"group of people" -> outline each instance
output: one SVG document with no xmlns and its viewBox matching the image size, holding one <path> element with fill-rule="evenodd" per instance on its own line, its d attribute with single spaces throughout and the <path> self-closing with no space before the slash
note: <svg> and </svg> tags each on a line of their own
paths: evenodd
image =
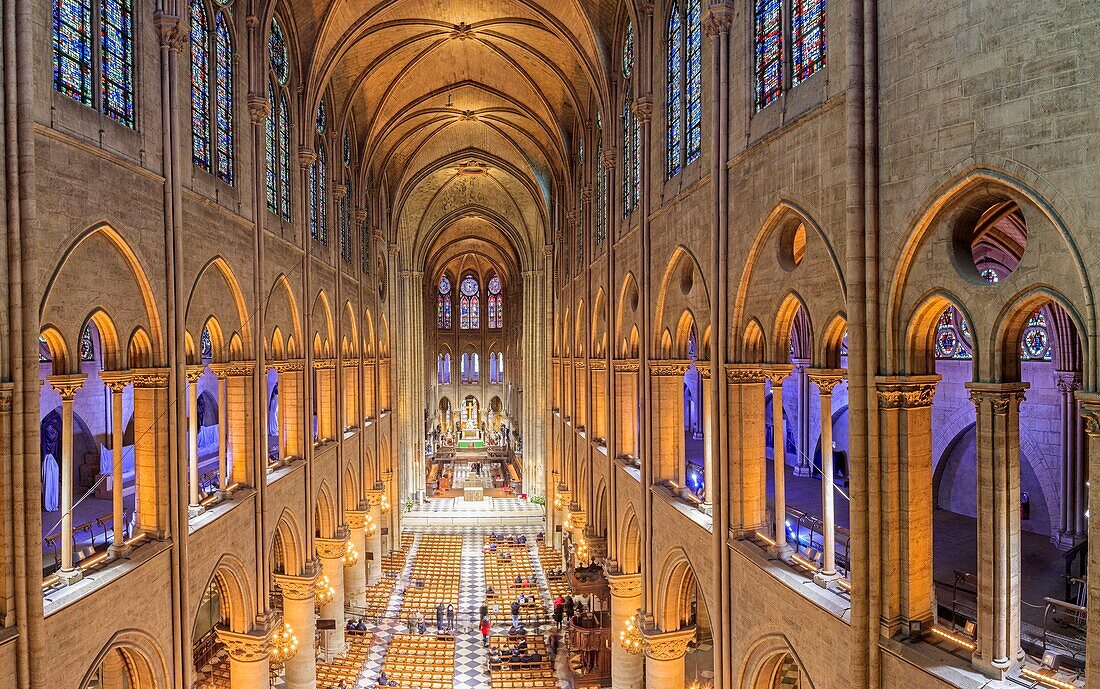
<svg viewBox="0 0 1100 689">
<path fill-rule="evenodd" d="M 439 602 L 435 609 L 435 626 L 437 633 L 441 634 L 448 633 L 455 633 L 456 614 L 453 604 L 448 604 L 444 606 L 443 602 Z M 410 633 L 427 634 L 427 622 L 423 612 L 417 609 L 415 616 L 408 621 Z"/>
<path fill-rule="evenodd" d="M 575 616 L 583 614 L 584 607 L 582 602 L 574 600 L 573 596 L 570 595 L 563 597 L 559 595 L 553 600 L 553 617 L 556 627 L 561 628 L 562 624 L 571 621 Z"/>
<path fill-rule="evenodd" d="M 509 649 L 491 648 L 489 654 L 489 661 L 490 669 L 499 669 L 507 664 L 520 665 L 539 663 L 544 659 L 536 650 L 530 649 L 525 634 Z"/>
</svg>

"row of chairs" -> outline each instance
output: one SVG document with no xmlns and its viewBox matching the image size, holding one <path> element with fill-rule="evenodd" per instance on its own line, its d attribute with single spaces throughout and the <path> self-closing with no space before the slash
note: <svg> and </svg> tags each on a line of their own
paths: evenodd
<svg viewBox="0 0 1100 689">
<path fill-rule="evenodd" d="M 420 689 L 453 689 L 455 644 L 453 636 L 439 636 L 395 634 L 389 644 L 383 669 L 389 679 L 397 682 L 398 687 L 416 687 Z"/>
<path fill-rule="evenodd" d="M 429 616 L 433 615 L 438 603 L 458 605 L 458 599 L 462 550 L 462 536 L 423 534 L 412 569 L 409 583 L 405 591 L 402 609 L 403 616 L 419 610 Z"/>
<path fill-rule="evenodd" d="M 373 635 L 368 632 L 348 630 L 344 633 L 348 649 L 346 656 L 334 659 L 329 663 L 318 663 L 316 667 L 317 685 L 323 687 L 336 686 L 343 679 L 350 687 L 355 685 L 368 659 L 369 653 L 373 640 Z"/>
<path fill-rule="evenodd" d="M 541 635 L 529 635 L 525 637 L 507 636 L 493 636 L 490 640 L 490 649 L 500 651 L 502 658 L 501 663 L 490 661 L 490 679 L 492 689 L 556 689 L 556 679 L 544 640 Z M 517 647 L 520 639 L 526 639 L 527 649 L 523 654 L 529 657 L 533 654 L 539 657 L 539 661 L 528 661 L 518 660 L 511 662 L 510 651 Z"/>
<path fill-rule="evenodd" d="M 564 573 L 556 573 L 551 576 L 551 571 L 558 572 L 562 556 L 553 548 L 543 542 L 539 542 L 540 559 L 548 584 L 552 601 L 560 596 L 564 598 L 573 592 Z"/>
<path fill-rule="evenodd" d="M 497 541 L 498 547 L 496 552 L 489 551 L 489 545 L 494 541 L 489 537 L 485 537 L 484 557 L 485 577 L 486 585 L 493 588 L 495 594 L 487 597 L 490 601 L 498 603 L 507 611 L 513 601 L 522 593 L 531 599 L 528 603 L 521 604 L 520 617 L 525 624 L 545 623 L 548 619 L 546 610 L 542 602 L 529 549 L 526 545 L 515 547 Z M 516 586 L 515 581 L 517 576 L 530 584 L 526 587 Z M 507 560 L 501 559 L 501 553 L 506 553 L 511 557 Z"/>
</svg>

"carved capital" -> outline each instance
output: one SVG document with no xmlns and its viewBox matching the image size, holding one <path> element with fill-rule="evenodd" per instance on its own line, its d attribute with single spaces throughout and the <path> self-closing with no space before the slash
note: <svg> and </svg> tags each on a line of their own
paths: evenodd
<svg viewBox="0 0 1100 689">
<path fill-rule="evenodd" d="M 591 371 L 602 371 L 606 370 L 606 360 L 602 359 L 591 359 L 589 362 Z"/>
<path fill-rule="evenodd" d="M 586 185 L 580 188 L 580 196 L 582 201 L 586 203 L 590 202 L 592 198 L 592 188 L 590 185 Z"/>
<path fill-rule="evenodd" d="M 332 194 L 334 201 L 340 201 L 343 197 L 347 195 L 348 191 L 348 186 L 343 184 L 337 184 L 332 186 Z"/>
<path fill-rule="evenodd" d="M 845 380 L 846 371 L 838 369 L 807 369 L 807 374 L 810 381 L 816 385 L 819 389 L 820 394 L 825 395 L 831 395 L 833 390 L 841 383 Z"/>
<path fill-rule="evenodd" d="M 316 594 L 316 582 L 319 574 L 315 573 L 311 575 L 295 576 L 274 574 L 275 581 L 279 586 L 285 599 L 303 601 L 312 600 Z"/>
<path fill-rule="evenodd" d="M 1074 371 L 1056 371 L 1054 375 L 1056 385 L 1062 394 L 1072 394 L 1082 389 L 1082 382 L 1080 374 Z"/>
<path fill-rule="evenodd" d="M 334 370 L 336 364 L 335 360 L 331 359 L 322 359 L 318 360 L 313 360 L 313 368 L 316 370 Z"/>
<path fill-rule="evenodd" d="M 613 361 L 614 372 L 623 373 L 638 373 L 640 369 L 639 359 L 617 359 Z"/>
<path fill-rule="evenodd" d="M 774 385 L 780 385 L 792 374 L 792 367 L 789 365 L 779 365 L 777 366 L 769 366 L 764 369 L 764 376 Z"/>
<path fill-rule="evenodd" d="M 13 384 L 9 383 L 0 383 L 0 413 L 6 413 L 12 411 L 13 393 Z"/>
<path fill-rule="evenodd" d="M 650 369 L 651 375 L 659 377 L 670 376 L 684 376 L 690 368 L 691 362 L 687 360 L 655 360 L 650 362 Z"/>
<path fill-rule="evenodd" d="M 270 366 L 279 373 L 286 373 L 303 371 L 305 367 L 305 363 L 303 359 L 290 359 L 288 360 L 273 362 Z"/>
<path fill-rule="evenodd" d="M 317 153 L 313 148 L 305 146 L 300 146 L 298 152 L 298 156 L 300 164 L 303 168 L 307 168 L 315 162 L 317 158 Z"/>
<path fill-rule="evenodd" d="M 347 510 L 345 513 L 345 522 L 349 529 L 365 529 L 367 520 L 368 513 L 364 511 L 354 510 Z"/>
<path fill-rule="evenodd" d="M 201 377 L 205 372 L 207 366 L 199 364 L 201 365 L 190 365 L 185 368 L 185 377 L 187 382 L 192 385 L 196 384 Z"/>
<path fill-rule="evenodd" d="M 255 375 L 255 361 L 251 360 L 241 360 L 239 361 L 233 361 L 215 365 L 211 365 L 211 368 L 217 375 L 227 377 L 245 377 Z"/>
<path fill-rule="evenodd" d="M 929 376 L 917 376 L 892 378 L 880 377 L 877 381 L 878 405 L 880 409 L 915 409 L 929 407 L 933 402 L 936 385 L 940 378 L 937 374 Z"/>
<path fill-rule="evenodd" d="M 131 376 L 129 372 L 109 371 L 101 371 L 99 375 L 101 379 L 109 390 L 113 393 L 122 393 L 126 387 L 131 383 Z"/>
<path fill-rule="evenodd" d="M 347 537 L 330 539 L 318 538 L 315 539 L 315 546 L 318 556 L 322 559 L 342 559 L 345 553 Z"/>
<path fill-rule="evenodd" d="M 711 367 L 709 362 L 701 361 L 696 361 L 695 364 L 696 368 L 699 372 L 701 378 L 704 379 L 709 380 L 711 376 Z"/>
<path fill-rule="evenodd" d="M 146 369 L 135 369 L 131 371 L 132 384 L 136 388 L 167 388 L 169 381 L 169 369 L 165 368 L 148 368 Z"/>
<path fill-rule="evenodd" d="M 651 96 L 640 96 L 633 101 L 632 106 L 632 113 L 638 118 L 640 122 L 647 122 L 651 119 L 653 110 L 653 100 Z"/>
<path fill-rule="evenodd" d="M 764 370 L 757 365 L 747 364 L 726 364 L 726 377 L 727 383 L 731 385 L 752 384 L 762 384 L 766 379 Z"/>
<path fill-rule="evenodd" d="M 602 154 L 599 162 L 601 167 L 606 170 L 614 169 L 618 160 L 617 151 L 605 149 Z"/>
<path fill-rule="evenodd" d="M 381 506 L 384 493 L 384 489 L 378 488 L 364 491 L 364 500 L 369 507 Z"/>
<path fill-rule="evenodd" d="M 235 661 L 247 663 L 261 662 L 268 657 L 268 639 L 266 634 L 232 632 L 219 627 L 216 631 L 219 640 L 225 645 L 229 655 Z"/>
<path fill-rule="evenodd" d="M 84 374 L 72 374 L 70 375 L 51 375 L 46 378 L 46 382 L 61 396 L 62 400 L 73 400 L 77 392 L 82 388 L 87 376 Z"/>
<path fill-rule="evenodd" d="M 1074 394 L 1080 406 L 1080 412 L 1085 423 L 1085 431 L 1090 437 L 1090 442 L 1100 442 L 1100 393 L 1096 392 L 1088 392 L 1078 391 Z"/>
<path fill-rule="evenodd" d="M 611 595 L 616 598 L 634 598 L 640 596 L 642 591 L 642 580 L 640 574 L 627 574 L 615 573 L 611 571 L 605 571 L 605 577 L 608 582 Z"/>
<path fill-rule="evenodd" d="M 992 412 L 996 415 L 1007 414 L 1012 407 L 1018 408 L 1019 403 L 1025 399 L 1025 391 L 1030 387 L 1028 383 L 985 383 L 971 382 L 964 385 L 970 391 L 969 398 L 975 405 L 979 414 L 983 404 L 988 404 Z"/>
<path fill-rule="evenodd" d="M 368 211 L 364 208 L 357 208 L 354 210 L 353 217 L 354 221 L 358 224 L 361 224 L 365 222 L 368 216 Z"/>
<path fill-rule="evenodd" d="M 161 47 L 176 51 L 181 51 L 187 46 L 189 38 L 187 28 L 179 17 L 157 11 L 154 15 L 154 24 Z"/>
<path fill-rule="evenodd" d="M 723 34 L 728 34 L 732 23 L 733 12 L 732 8 L 724 4 L 717 4 L 709 6 L 704 12 L 702 19 L 704 32 L 709 37 L 713 38 Z"/>
<path fill-rule="evenodd" d="M 270 107 L 269 100 L 261 95 L 251 94 L 248 97 L 248 108 L 251 122 L 256 125 L 262 125 L 266 120 L 270 114 Z"/>
<path fill-rule="evenodd" d="M 685 656 L 690 642 L 695 638 L 696 630 L 694 626 L 671 632 L 664 632 L 644 633 L 645 649 L 646 656 L 655 660 L 662 661 L 676 660 Z"/>
</svg>

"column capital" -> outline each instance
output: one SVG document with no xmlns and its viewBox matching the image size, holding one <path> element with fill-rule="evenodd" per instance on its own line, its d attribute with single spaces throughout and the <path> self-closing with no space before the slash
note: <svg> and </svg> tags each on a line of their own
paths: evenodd
<svg viewBox="0 0 1100 689">
<path fill-rule="evenodd" d="M 664 632 L 654 631 L 650 633 L 643 632 L 646 657 L 660 661 L 667 661 L 676 660 L 685 656 L 689 645 L 696 635 L 696 629 L 693 625 L 682 629 L 670 632 Z"/>
<path fill-rule="evenodd" d="M 247 104 L 251 122 L 256 125 L 262 125 L 269 115 L 270 105 L 267 97 L 256 94 L 249 94 Z"/>
<path fill-rule="evenodd" d="M 1024 400 L 1026 390 L 1031 386 L 1028 382 L 995 383 L 969 382 L 964 384 L 965 388 L 969 390 L 969 397 L 976 407 L 987 401 L 991 404 L 992 411 L 996 414 L 1003 414 L 1009 412 L 1010 404 L 1014 402 L 1018 407 L 1018 403 Z"/>
<path fill-rule="evenodd" d="M 1083 388 L 1081 373 L 1074 371 L 1068 371 L 1056 370 L 1054 374 L 1055 383 L 1061 393 L 1073 393 Z"/>
<path fill-rule="evenodd" d="M 1085 432 L 1095 441 L 1100 438 L 1100 392 L 1089 392 L 1077 391 L 1074 396 L 1080 405 L 1080 412 L 1085 423 Z"/>
<path fill-rule="evenodd" d="M 616 598 L 632 598 L 640 596 L 642 591 L 642 581 L 640 573 L 630 574 L 617 573 L 610 571 L 605 571 L 605 577 L 609 585 L 611 595 Z"/>
<path fill-rule="evenodd" d="M 668 376 L 682 376 L 686 374 L 690 367 L 692 362 L 688 360 L 663 359 L 650 361 L 650 371 L 653 376 L 661 377 Z"/>
<path fill-rule="evenodd" d="M 169 383 L 169 378 L 170 370 L 167 368 L 146 368 L 144 369 L 135 369 L 131 371 L 131 377 L 132 383 L 135 388 L 167 388 Z"/>
<path fill-rule="evenodd" d="M 318 556 L 322 559 L 343 559 L 346 549 L 347 536 L 340 538 L 315 538 L 314 542 Z"/>
<path fill-rule="evenodd" d="M 834 388 L 845 381 L 847 373 L 846 369 L 806 369 L 806 373 L 810 381 L 816 385 L 819 389 L 820 394 L 825 395 L 831 395 Z"/>
<path fill-rule="evenodd" d="M 789 364 L 774 364 L 765 366 L 763 370 L 765 377 L 774 385 L 780 385 L 790 376 L 793 371 L 793 367 Z"/>
<path fill-rule="evenodd" d="M 132 379 L 131 374 L 126 371 L 100 371 L 99 376 L 106 386 L 114 393 L 121 393 L 131 383 Z"/>
<path fill-rule="evenodd" d="M 255 632 L 243 633 L 234 632 L 218 627 L 216 631 L 217 637 L 226 647 L 230 658 L 239 662 L 250 663 L 264 661 L 268 655 L 268 639 L 267 634 L 259 634 Z"/>
<path fill-rule="evenodd" d="M 765 372 L 761 366 L 757 364 L 726 364 L 725 371 L 727 384 L 733 385 L 754 384 L 762 384 L 767 379 Z"/>
<path fill-rule="evenodd" d="M 702 379 L 709 380 L 711 376 L 711 365 L 709 361 L 700 361 L 696 360 L 694 364 Z"/>
<path fill-rule="evenodd" d="M 183 50 L 189 39 L 188 31 L 180 17 L 158 11 L 154 15 L 154 24 L 161 46 L 178 52 Z"/>
<path fill-rule="evenodd" d="M 344 184 L 335 184 L 332 189 L 332 194 L 334 201 L 340 201 L 343 197 L 347 195 L 348 191 L 348 186 Z"/>
<path fill-rule="evenodd" d="M 631 108 L 634 115 L 642 122 L 648 122 L 651 118 L 653 110 L 653 98 L 649 95 L 637 97 L 632 103 Z"/>
<path fill-rule="evenodd" d="M 345 522 L 350 529 L 365 529 L 367 521 L 368 514 L 366 511 L 356 510 L 345 510 Z"/>
<path fill-rule="evenodd" d="M 317 160 L 317 153 L 313 148 L 306 146 L 300 146 L 298 150 L 298 157 L 300 165 L 304 168 L 307 168 Z"/>
<path fill-rule="evenodd" d="M 310 600 L 314 598 L 316 594 L 316 582 L 318 578 L 318 571 L 312 574 L 299 576 L 274 574 L 273 578 L 280 588 L 284 597 L 288 599 L 301 601 Z"/>
<path fill-rule="evenodd" d="M 59 394 L 63 400 L 73 400 L 77 391 L 81 389 L 87 378 L 86 374 L 51 375 L 46 377 L 46 383 L 52 387 Z"/>
<path fill-rule="evenodd" d="M 640 369 L 640 364 L 638 359 L 615 359 L 613 362 L 613 368 L 615 372 L 626 373 L 637 373 Z"/>
<path fill-rule="evenodd" d="M 704 32 L 708 36 L 713 38 L 723 34 L 728 34 L 732 23 L 733 12 L 733 8 L 723 2 L 719 2 L 711 5 L 704 11 L 702 20 Z"/>
<path fill-rule="evenodd" d="M 382 503 L 382 499 L 385 493 L 384 488 L 377 488 L 375 489 L 369 489 L 364 492 L 364 500 L 368 505 L 370 507 L 380 506 Z"/>
<path fill-rule="evenodd" d="M 589 366 L 592 371 L 602 371 L 606 370 L 606 360 L 601 358 L 594 358 L 589 360 Z"/>
<path fill-rule="evenodd" d="M 220 376 L 231 377 L 245 377 L 254 375 L 255 371 L 255 360 L 240 360 L 216 364 L 210 364 L 211 370 Z"/>
<path fill-rule="evenodd" d="M 889 377 L 881 376 L 876 378 L 876 383 L 878 398 L 878 408 L 883 409 L 913 409 L 929 407 L 933 404 L 936 386 L 940 379 L 940 375 L 925 375 L 923 376 L 903 376 Z"/>
<path fill-rule="evenodd" d="M 290 359 L 281 361 L 271 362 L 271 367 L 278 373 L 284 373 L 299 372 L 303 371 L 305 367 L 305 363 L 303 359 Z"/>
<path fill-rule="evenodd" d="M 334 359 L 319 359 L 313 361 L 313 368 L 316 370 L 332 370 L 336 368 L 336 363 Z"/>
<path fill-rule="evenodd" d="M 10 412 L 12 408 L 13 394 L 14 387 L 12 383 L 0 383 L 0 412 Z"/>
<path fill-rule="evenodd" d="M 617 151 L 605 149 L 602 153 L 599 163 L 602 168 L 606 170 L 612 169 L 616 166 L 618 159 Z"/>
<path fill-rule="evenodd" d="M 188 383 L 195 384 L 206 371 L 206 365 L 201 364 L 197 365 L 188 365 L 185 369 L 185 377 Z"/>
</svg>

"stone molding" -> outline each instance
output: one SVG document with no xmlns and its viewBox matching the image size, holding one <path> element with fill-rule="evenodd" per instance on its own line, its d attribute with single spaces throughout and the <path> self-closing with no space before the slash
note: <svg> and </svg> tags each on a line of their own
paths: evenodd
<svg viewBox="0 0 1100 689">
<path fill-rule="evenodd" d="M 615 372 L 624 373 L 638 373 L 640 370 L 640 363 L 638 359 L 618 359 L 613 361 L 613 367 Z"/>
<path fill-rule="evenodd" d="M 275 582 L 279 584 L 281 590 L 284 598 L 292 600 L 304 601 L 313 599 L 316 595 L 316 583 L 319 575 L 315 574 L 302 576 L 282 575 L 277 574 L 273 575 Z"/>
<path fill-rule="evenodd" d="M 287 373 L 304 371 L 305 367 L 305 361 L 302 359 L 290 359 L 271 363 L 271 367 L 278 373 Z"/>
<path fill-rule="evenodd" d="M 643 633 L 645 644 L 645 657 L 660 661 L 670 661 L 679 659 L 686 655 L 689 645 L 696 635 L 696 628 L 694 626 L 670 632 L 663 632 Z"/>
<path fill-rule="evenodd" d="M 833 390 L 841 383 L 846 380 L 847 371 L 843 369 L 806 369 L 806 373 L 810 381 L 816 385 L 819 389 L 820 394 L 827 395 L 831 395 Z"/>
<path fill-rule="evenodd" d="M 969 392 L 969 398 L 980 411 L 981 404 L 988 401 L 994 414 L 1000 415 L 1007 414 L 1014 402 L 1017 407 L 1025 398 L 1025 391 L 1031 386 L 1027 383 L 1020 382 L 1006 383 L 979 383 L 971 382 L 964 385 Z"/>
<path fill-rule="evenodd" d="M 315 538 L 315 547 L 319 557 L 323 559 L 342 559 L 346 550 L 347 536 L 340 538 Z"/>
<path fill-rule="evenodd" d="M 313 368 L 316 370 L 334 370 L 336 367 L 336 363 L 335 359 L 321 359 L 313 361 Z"/>
<path fill-rule="evenodd" d="M 350 529 L 365 529 L 368 515 L 366 511 L 354 510 L 347 510 L 345 513 L 345 522 Z"/>
<path fill-rule="evenodd" d="M 255 375 L 255 360 L 240 360 L 210 365 L 212 371 L 214 371 L 217 375 L 225 377 L 245 377 Z"/>
<path fill-rule="evenodd" d="M 590 369 L 594 371 L 603 371 L 607 368 L 605 359 L 592 359 L 589 361 Z"/>
<path fill-rule="evenodd" d="M 759 365 L 745 364 L 727 364 L 725 368 L 727 383 L 732 385 L 747 384 L 761 384 L 765 382 L 767 378 L 765 372 Z"/>
<path fill-rule="evenodd" d="M 206 366 L 202 364 L 196 365 L 188 365 L 185 369 L 185 377 L 188 383 L 192 384 L 196 384 L 206 370 Z"/>
<path fill-rule="evenodd" d="M 878 407 L 882 409 L 913 409 L 929 407 L 933 402 L 936 386 L 940 378 L 937 374 L 929 376 L 919 376 L 888 378 L 881 377 L 877 379 Z"/>
<path fill-rule="evenodd" d="M 83 386 L 87 378 L 86 374 L 70 374 L 66 375 L 51 375 L 46 377 L 46 383 L 56 391 L 60 395 L 63 400 L 73 400 L 76 394 Z"/>
<path fill-rule="evenodd" d="M 169 383 L 169 369 L 165 368 L 147 368 L 145 369 L 135 369 L 131 371 L 132 384 L 136 388 L 167 388 Z"/>
<path fill-rule="evenodd" d="M 248 633 L 239 633 L 220 628 L 216 628 L 217 638 L 226 646 L 229 656 L 236 661 L 246 663 L 252 663 L 264 661 L 268 658 L 268 638 L 266 634 L 260 635 L 252 632 Z"/>
<path fill-rule="evenodd" d="M 639 597 L 642 592 L 642 579 L 640 573 L 632 574 L 623 574 L 606 571 L 605 575 L 612 597 L 617 598 L 632 598 Z"/>
<path fill-rule="evenodd" d="M 690 368 L 692 362 L 688 360 L 670 360 L 658 360 L 650 361 L 649 365 L 651 374 L 658 377 L 673 376 L 682 376 L 686 374 Z"/>
<path fill-rule="evenodd" d="M 711 366 L 709 362 L 701 361 L 695 361 L 694 364 L 702 379 L 709 380 L 711 376 Z"/>
<path fill-rule="evenodd" d="M 121 371 L 100 371 L 99 374 L 101 379 L 110 390 L 115 393 L 120 393 L 132 382 L 132 377 L 129 372 Z"/>
<path fill-rule="evenodd" d="M 11 412 L 13 401 L 13 392 L 14 386 L 10 383 L 0 383 L 0 413 L 4 413 Z"/>
</svg>

